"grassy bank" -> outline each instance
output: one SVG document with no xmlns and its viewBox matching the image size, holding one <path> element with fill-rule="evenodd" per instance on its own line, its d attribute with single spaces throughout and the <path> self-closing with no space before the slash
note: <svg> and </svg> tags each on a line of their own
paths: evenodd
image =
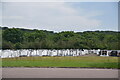
<svg viewBox="0 0 120 80">
<path fill-rule="evenodd" d="M 84 67 L 88 68 L 86 67 L 95 68 L 118 68 L 118 57 L 108 57 L 92 56 L 81 56 L 79 57 L 29 57 L 13 58 L 6 58 L 2 59 L 2 66 L 5 67 Z"/>
</svg>

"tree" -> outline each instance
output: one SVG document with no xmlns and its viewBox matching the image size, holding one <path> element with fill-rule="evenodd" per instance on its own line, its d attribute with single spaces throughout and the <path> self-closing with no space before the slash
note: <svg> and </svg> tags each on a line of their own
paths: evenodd
<svg viewBox="0 0 120 80">
<path fill-rule="evenodd" d="M 120 32 L 108 31 L 89 31 L 81 32 L 65 31 L 57 33 L 52 32 L 54 31 L 38 30 L 23 29 L 17 28 L 3 28 L 2 33 L 3 31 L 3 36 L 2 47 L 5 49 L 37 49 L 110 49 L 108 50 L 116 49 L 120 49 L 119 43 L 120 33 Z"/>
<path fill-rule="evenodd" d="M 21 30 L 14 28 L 10 29 L 8 29 L 3 32 L 3 39 L 9 42 L 9 41 L 13 43 L 22 42 L 23 40 L 23 34 Z"/>
</svg>

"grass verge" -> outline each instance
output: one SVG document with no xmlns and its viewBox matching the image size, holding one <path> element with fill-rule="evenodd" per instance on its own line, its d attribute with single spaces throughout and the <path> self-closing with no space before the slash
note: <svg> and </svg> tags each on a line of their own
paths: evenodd
<svg viewBox="0 0 120 80">
<path fill-rule="evenodd" d="M 118 57 L 108 57 L 92 56 L 80 56 L 78 57 L 27 57 L 11 58 L 6 58 L 2 59 L 2 67 L 77 67 L 92 68 L 120 68 L 118 65 L 120 64 L 118 61 Z"/>
</svg>

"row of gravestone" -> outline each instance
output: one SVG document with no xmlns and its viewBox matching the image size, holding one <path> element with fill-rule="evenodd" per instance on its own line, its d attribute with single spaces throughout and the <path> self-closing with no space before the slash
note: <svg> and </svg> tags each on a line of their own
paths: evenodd
<svg viewBox="0 0 120 80">
<path fill-rule="evenodd" d="M 58 50 L 54 50 L 56 49 L 52 50 L 41 49 L 37 50 L 27 49 L 28 50 L 22 49 L 24 50 L 0 50 L 0 54 L 1 58 L 12 57 L 20 57 L 35 56 L 80 56 L 93 53 L 99 54 L 99 51 L 101 50 L 85 50 L 87 49 L 83 50 L 77 49 L 72 49 Z"/>
</svg>

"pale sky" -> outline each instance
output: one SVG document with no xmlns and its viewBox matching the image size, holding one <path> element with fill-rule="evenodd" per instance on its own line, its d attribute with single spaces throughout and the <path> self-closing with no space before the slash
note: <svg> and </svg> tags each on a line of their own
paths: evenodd
<svg viewBox="0 0 120 80">
<path fill-rule="evenodd" d="M 104 30 L 108 30 L 117 31 L 118 29 L 118 3 L 116 2 L 6 2 L 2 3 L 2 26 L 13 27 L 26 28 L 31 29 L 48 30 L 57 32 L 64 31 L 72 31 L 79 32 L 84 31 Z"/>
</svg>

